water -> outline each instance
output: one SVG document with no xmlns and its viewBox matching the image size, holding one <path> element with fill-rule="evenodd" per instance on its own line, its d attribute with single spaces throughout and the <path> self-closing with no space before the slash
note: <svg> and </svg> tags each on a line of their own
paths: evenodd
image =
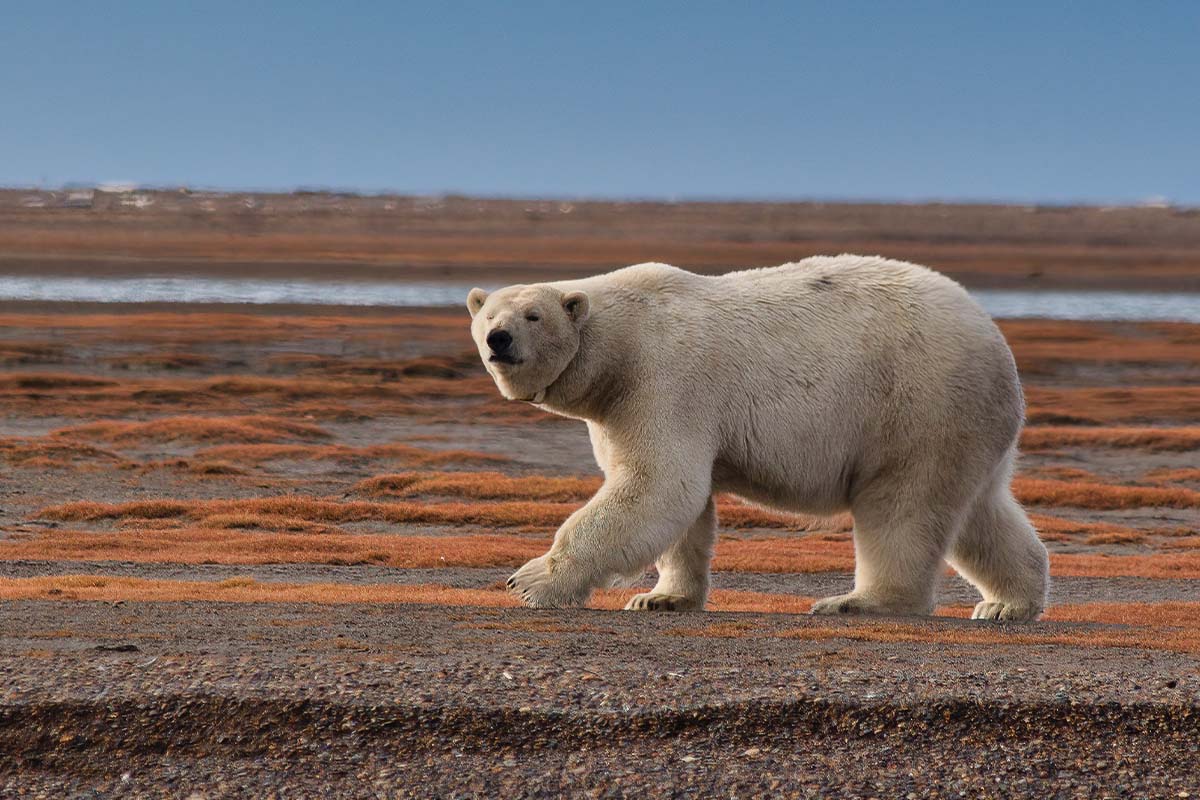
<svg viewBox="0 0 1200 800">
<path fill-rule="evenodd" d="M 471 284 L 394 282 L 194 278 L 180 277 L 116 278 L 0 276 L 0 300 L 16 300 L 133 303 L 145 302 L 283 304 L 404 307 L 425 306 L 457 306 L 464 303 Z M 1181 321 L 1200 323 L 1200 294 L 1093 291 L 976 290 L 973 294 L 991 315 L 1004 318 L 1048 318 L 1080 320 Z"/>
<path fill-rule="evenodd" d="M 464 305 L 472 284 L 260 279 L 230 279 L 190 277 L 106 278 L 69 277 L 51 277 L 47 278 L 0 276 L 0 300 L 120 303 L 181 303 L 280 304 L 407 307 Z"/>
<path fill-rule="evenodd" d="M 1200 323 L 1200 294 L 1188 293 L 1093 291 L 976 290 L 971 293 L 994 318 L 1048 318 L 1074 320 L 1178 321 Z"/>
</svg>

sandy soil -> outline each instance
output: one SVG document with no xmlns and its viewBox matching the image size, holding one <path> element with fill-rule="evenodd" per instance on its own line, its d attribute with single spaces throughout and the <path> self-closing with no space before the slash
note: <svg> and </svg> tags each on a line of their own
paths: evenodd
<svg viewBox="0 0 1200 800">
<path fill-rule="evenodd" d="M 501 586 L 513 568 L 545 546 L 557 523 L 591 491 L 597 477 L 583 426 L 500 401 L 470 350 L 464 311 L 6 305 L 0 310 L 0 795 L 11 796 L 601 796 L 1180 797 L 1200 792 L 1200 595 L 1200 325 L 1003 322 L 1025 379 L 1031 419 L 1017 485 L 1052 553 L 1053 604 L 1044 621 L 1022 626 L 963 621 L 975 599 L 969 586 L 947 575 L 937 619 L 821 620 L 802 615 L 813 600 L 851 585 L 852 549 L 846 519 L 796 519 L 723 500 L 712 612 L 647 616 L 613 612 L 634 589 L 601 591 L 588 609 L 543 613 L 517 608 Z M 1125 212 L 1022 210 L 1020 219 L 1061 220 L 1038 233 L 977 216 L 973 230 L 1036 254 L 1066 228 L 1095 237 L 1088 215 L 1143 214 L 1186 245 L 1191 216 L 1152 209 Z M 637 207 L 629 226 L 681 241 L 722 219 L 753 227 L 767 218 L 741 208 Z M 86 233 L 88 214 L 98 214 L 97 236 L 122 215 L 162 212 L 164 230 L 201 224 L 162 198 L 147 208 L 0 208 L 0 215 L 57 214 Z M 238 248 L 314 218 L 349 224 L 299 208 L 229 242 Z M 860 220 L 903 227 L 931 209 L 859 208 Z M 430 224 L 458 237 L 465 201 L 448 199 Z M 495 212 L 524 236 L 547 220 L 524 216 L 518 203 Z M 826 231 L 841 231 L 814 205 L 774 219 L 780 231 L 813 213 Z M 586 211 L 598 231 L 621 207 L 554 212 L 573 221 Z M 1145 273 L 1155 286 L 1180 286 L 1170 268 Z M 943 247 L 927 226 L 909 239 Z M 323 203 L 386 203 L 388 199 L 319 199 Z"/>
</svg>

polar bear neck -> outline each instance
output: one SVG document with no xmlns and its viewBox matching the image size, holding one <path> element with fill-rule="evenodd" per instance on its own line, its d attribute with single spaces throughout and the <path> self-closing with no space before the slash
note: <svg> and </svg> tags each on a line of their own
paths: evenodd
<svg viewBox="0 0 1200 800">
<path fill-rule="evenodd" d="M 568 417 L 598 421 L 604 418 L 619 396 L 637 380 L 636 370 L 641 361 L 636 351 L 634 337 L 620 335 L 620 330 L 609 324 L 606 298 L 595 298 L 591 316 L 581 329 L 579 346 L 575 354 L 560 373 L 544 388 L 526 401 L 547 410 Z M 623 316 L 629 316 L 628 306 L 618 312 Z"/>
</svg>

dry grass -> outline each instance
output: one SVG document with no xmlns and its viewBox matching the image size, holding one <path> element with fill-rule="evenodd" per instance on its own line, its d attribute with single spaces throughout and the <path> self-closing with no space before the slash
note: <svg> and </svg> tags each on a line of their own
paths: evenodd
<svg viewBox="0 0 1200 800">
<path fill-rule="evenodd" d="M 369 380 L 338 380 L 294 377 L 274 378 L 251 376 L 234 376 L 203 381 L 202 388 L 222 396 L 243 397 L 260 397 L 285 401 L 292 400 L 340 398 L 353 397 L 367 399 L 426 398 L 446 399 L 467 398 L 494 398 L 497 392 L 490 378 L 474 375 L 469 378 L 453 379 L 414 376 L 405 372 L 405 363 L 378 368 L 405 378 L 384 382 L 372 375 Z"/>
<path fill-rule="evenodd" d="M 1160 483 L 1191 483 L 1200 482 L 1200 468 L 1167 468 L 1150 471 L 1143 477 L 1147 482 Z"/>
<path fill-rule="evenodd" d="M 0 440 L 0 458 L 12 465 L 30 469 L 49 468 L 57 469 L 68 468 L 128 468 L 134 465 L 116 453 L 79 442 L 9 438 Z"/>
<path fill-rule="evenodd" d="M 1018 477 L 1013 483 L 1014 494 L 1022 503 L 1045 506 L 1065 506 L 1104 510 L 1137 508 L 1142 507 L 1200 508 L 1200 492 L 1176 487 L 1171 488 L 1116 485 L 1035 479 Z"/>
<path fill-rule="evenodd" d="M 412 472 L 379 476 L 359 482 L 352 491 L 372 497 L 448 496 L 479 500 L 586 501 L 600 488 L 603 479 L 597 478 L 530 476 L 514 477 L 495 472 Z M 718 497 L 718 513 L 723 527 L 739 529 L 757 528 L 794 530 L 798 531 L 820 529 L 849 530 L 851 524 L 847 514 L 829 518 L 778 512 L 744 503 L 734 497 Z"/>
<path fill-rule="evenodd" d="M 141 346 L 166 345 L 173 349 L 207 347 L 216 342 L 246 345 L 273 343 L 299 344 L 330 341 L 410 342 L 450 344 L 457 353 L 467 350 L 473 345 L 459 309 L 446 309 L 348 315 L 339 313 L 234 313 L 182 309 L 164 312 L 34 314 L 26 313 L 0 313 L 0 330 L 25 331 L 28 335 L 41 337 L 16 343 L 22 352 L 31 353 L 34 347 L 48 348 L 52 356 L 63 352 L 62 336 L 66 336 L 73 347 L 93 347 L 98 345 Z"/>
<path fill-rule="evenodd" d="M 335 523 L 373 521 L 443 525 L 473 525 L 497 527 L 539 526 L 556 528 L 578 505 L 567 503 L 502 502 L 498 503 L 439 503 L 338 501 L 294 495 L 278 497 L 231 500 L 151 500 L 114 504 L 83 501 L 45 508 L 37 514 L 42 519 L 61 521 L 82 521 L 177 518 L 196 520 L 217 514 L 277 514 L 315 521 Z"/>
<path fill-rule="evenodd" d="M 557 527 L 579 506 L 578 502 L 525 501 L 520 500 L 461 503 L 385 502 L 343 501 L 292 495 L 283 497 L 230 500 L 149 500 L 115 504 L 83 501 L 47 507 L 37 513 L 40 518 L 58 521 L 84 521 L 175 518 L 198 519 L 214 514 L 247 513 L 278 513 L 322 522 L 352 522 L 372 520 L 393 523 L 416 523 L 450 525 L 486 525 L 498 527 Z M 837 531 L 850 530 L 849 518 L 844 515 L 832 518 L 785 514 L 745 505 L 733 500 L 723 500 L 718 503 L 718 514 L 724 528 L 806 531 L 817 530 Z M 464 485 L 475 486 L 469 478 Z"/>
<path fill-rule="evenodd" d="M 1148 535 L 1144 533 L 1133 531 L 1117 532 L 1096 534 L 1086 538 L 1085 543 L 1092 546 L 1138 544 L 1144 543 L 1148 540 Z"/>
<path fill-rule="evenodd" d="M 51 529 L 21 538 L 0 539 L 0 559 L 80 560 L 85 561 L 114 560 L 149 563 L 211 563 L 230 564 L 323 563 L 327 564 L 372 563 L 405 568 L 446 567 L 515 567 L 545 552 L 550 544 L 550 538 L 487 534 L 476 535 L 410 536 L 328 533 L 330 521 L 292 516 L 283 511 L 251 513 L 217 511 L 198 517 L 191 526 L 163 525 L 178 509 L 164 503 L 140 510 L 146 515 L 118 532 L 90 532 Z M 715 570 L 778 573 L 849 571 L 853 569 L 852 543 L 811 536 L 741 540 L 725 539 L 718 543 L 713 566 Z"/>
<path fill-rule="evenodd" d="M 1090 424 L 1175 421 L 1192 422 L 1200 418 L 1200 386 L 1154 386 L 1149 387 L 1096 388 L 1092 387 L 1066 388 L 1026 387 L 1029 420 L 1035 424 L 1041 418 L 1053 419 L 1065 414 Z"/>
<path fill-rule="evenodd" d="M 586 500 L 598 490 L 603 481 L 599 478 L 555 477 L 538 476 L 510 477 L 498 472 L 410 472 L 406 473 L 382 475 L 361 481 L 352 488 L 353 492 L 371 497 L 411 497 L 424 495 L 457 497 L 483 500 L 520 499 L 564 502 Z"/>
<path fill-rule="evenodd" d="M 196 458 L 229 461 L 242 464 L 259 464 L 273 461 L 288 460 L 306 461 L 327 460 L 342 462 L 353 462 L 369 460 L 394 461 L 410 466 L 442 466 L 455 464 L 476 465 L 501 464 L 511 462 L 506 456 L 467 450 L 432 450 L 399 443 L 353 447 L 339 444 L 329 445 L 260 444 L 217 446 L 200 450 L 195 453 Z"/>
<path fill-rule="evenodd" d="M 341 529 L 329 524 L 315 522 L 297 517 L 278 514 L 261 514 L 235 513 L 233 514 L 214 514 L 202 518 L 197 522 L 201 527 L 232 530 L 254 530 L 297 533 L 343 533 Z"/>
<path fill-rule="evenodd" d="M 241 475 L 247 474 L 245 470 L 231 463 L 222 461 L 197 461 L 189 462 L 184 460 L 184 468 L 193 474 L 204 476 L 218 476 Z"/>
<path fill-rule="evenodd" d="M 1065 604 L 1051 607 L 1045 617 L 1050 620 L 1093 623 L 1186 628 L 1200 632 L 1200 602 L 1186 601 L 1163 601 L 1155 602 Z"/>
<path fill-rule="evenodd" d="M 1028 478 L 1067 481 L 1079 481 L 1091 483 L 1103 483 L 1104 479 L 1093 472 L 1082 468 L 1057 465 L 1048 465 L 1022 471 L 1021 476 Z"/>
<path fill-rule="evenodd" d="M 1200 449 L 1200 427 L 1158 428 L 1115 427 L 1039 426 L 1025 428 L 1021 437 L 1021 448 L 1028 450 L 1042 450 L 1065 447 L 1089 447 L 1138 448 L 1154 451 L 1183 451 Z"/>
<path fill-rule="evenodd" d="M 187 349 L 186 344 L 172 340 L 170 349 L 154 353 L 126 352 L 139 333 L 130 331 L 128 339 L 113 338 L 121 353 L 99 356 L 87 351 L 88 341 L 73 340 L 74 349 L 56 351 L 51 363 L 68 362 L 93 371 L 99 369 L 126 374 L 95 375 L 72 372 L 16 372 L 0 375 L 0 400 L 11 412 L 31 416 L 58 416 L 95 419 L 146 416 L 148 412 L 223 415 L 245 414 L 249 405 L 293 418 L 307 414 L 322 418 L 447 414 L 446 403 L 475 405 L 482 415 L 514 412 L 501 400 L 476 355 L 402 357 L 349 355 L 306 358 L 304 353 L 287 355 L 296 360 L 281 376 L 279 357 L 268 355 L 271 348 L 293 340 L 290 329 L 270 328 L 260 357 L 218 359 L 211 351 L 221 345 L 252 346 L 259 335 L 252 326 L 250 331 L 213 329 Z M 347 339 L 376 331 L 378 322 L 369 319 L 343 326 L 340 336 Z M 381 337 L 399 348 L 411 348 L 414 338 L 407 332 L 388 332 Z M 181 369 L 217 373 L 206 376 L 168 376 Z M 292 345 L 301 349 L 315 343 L 303 337 Z M 221 369 L 230 369 L 242 374 L 222 375 Z M 118 332 L 108 331 L 101 338 L 118 337 Z M 527 408 L 527 416 L 539 417 L 540 413 Z M 444 326 L 434 325 L 433 330 L 445 333 Z M 467 327 L 458 320 L 463 337 Z M 107 344 L 97 343 L 103 353 Z"/>
<path fill-rule="evenodd" d="M 322 439 L 330 437 L 327 431 L 315 425 L 262 415 L 213 418 L 201 417 L 173 417 L 134 422 L 120 421 L 103 421 L 59 429 L 53 432 L 51 436 L 106 441 L 125 445 L 175 441 L 202 442 L 220 441 L 254 443 L 272 442 L 281 439 Z"/>
<path fill-rule="evenodd" d="M 1128 555 L 1118 555 L 1079 553 L 1051 553 L 1051 575 L 1065 577 L 1135 577 L 1161 579 L 1200 579 L 1200 553 L 1183 552 Z"/>
<path fill-rule="evenodd" d="M 453 588 L 438 585 L 360 584 L 317 583 L 309 584 L 259 582 L 249 578 L 235 578 L 218 582 L 158 580 L 90 575 L 65 575 L 31 578 L 0 578 L 0 600 L 39 599 L 146 602 L 180 602 L 184 601 L 331 604 L 364 603 L 430 604 L 452 606 L 516 607 L 520 603 L 513 596 L 494 590 Z"/>
<path fill-rule="evenodd" d="M 826 538 L 810 536 L 733 539 L 724 538 L 717 543 L 712 569 L 722 571 L 772 573 L 811 573 L 852 571 L 854 567 L 853 544 L 848 540 L 830 541 Z"/>
<path fill-rule="evenodd" d="M 190 543 L 178 541 L 188 535 L 187 524 L 272 531 L 304 530 L 328 531 L 332 525 L 366 521 L 549 531 L 573 511 L 575 504 L 522 502 L 474 503 L 345 502 L 290 496 L 239 500 L 159 500 L 117 504 L 78 502 L 43 509 L 40 518 L 58 521 L 118 520 L 127 531 L 119 534 L 48 532 L 17 546 L 0 543 L 0 558 L 49 557 L 55 547 L 70 547 L 72 559 L 121 558 L 163 561 L 182 559 L 188 562 L 258 563 L 303 549 L 303 561 L 341 563 L 347 558 L 347 541 L 310 538 L 303 542 L 282 539 L 273 546 L 270 539 L 255 533 L 251 541 L 221 540 L 219 546 L 206 539 Z M 853 570 L 853 546 L 848 536 L 829 531 L 820 534 L 746 538 L 725 534 L 717 545 L 714 566 L 716 570 L 787 573 Z M 395 567 L 447 562 L 462 566 L 515 566 L 523 559 L 539 554 L 549 541 L 520 539 L 519 549 L 498 553 L 493 546 L 497 539 L 509 541 L 512 537 L 430 537 L 448 548 L 461 550 L 437 562 L 411 561 L 402 536 L 353 537 L 355 559 L 368 561 L 384 559 Z M 1200 561 L 1175 554 L 1112 557 L 1083 554 L 1054 554 L 1054 574 L 1073 575 L 1135 575 L 1149 577 L 1200 577 Z M 1188 534 L 1184 529 L 1152 529 L 1144 531 L 1101 522 L 1078 522 L 1035 514 L 1034 522 L 1045 539 L 1080 537 L 1092 545 L 1143 543 L 1151 535 L 1174 536 Z"/>
<path fill-rule="evenodd" d="M 29 537 L 0 540 L 0 560 L 28 559 L 152 563 L 252 565 L 292 563 L 343 565 L 371 564 L 403 568 L 466 567 L 516 567 L 546 551 L 550 540 L 496 535 L 462 536 L 420 536 L 356 535 L 317 533 L 258 533 L 224 526 L 263 521 L 263 517 L 249 518 L 222 515 L 215 519 L 222 527 L 153 528 L 144 527 L 113 533 L 93 533 L 74 531 L 45 531 Z"/>
<path fill-rule="evenodd" d="M 1039 373 L 1052 370 L 1060 363 L 1168 364 L 1200 364 L 1200 338 L 1196 337 L 1195 326 L 1184 323 L 1125 323 L 1079 322 L 1059 320 L 1001 320 L 1000 325 L 1014 352 L 1020 370 Z"/>
<path fill-rule="evenodd" d="M 1178 528 L 1154 528 L 1146 530 L 1130 528 L 1126 526 L 1103 522 L 1087 522 L 1044 515 L 1035 513 L 1028 515 L 1043 540 L 1067 540 L 1081 537 L 1112 536 L 1139 536 L 1147 534 L 1165 536 L 1175 536 L 1181 534 Z"/>
</svg>

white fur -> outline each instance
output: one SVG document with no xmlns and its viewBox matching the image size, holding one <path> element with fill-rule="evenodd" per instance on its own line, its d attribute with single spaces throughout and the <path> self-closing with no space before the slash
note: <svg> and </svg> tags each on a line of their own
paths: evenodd
<svg viewBox="0 0 1200 800">
<path fill-rule="evenodd" d="M 585 602 L 591 590 L 656 563 L 660 578 L 652 591 L 632 599 L 629 609 L 701 609 L 706 602 L 716 522 L 712 493 L 725 491 L 773 508 L 818 514 L 852 511 L 857 570 L 853 592 L 817 602 L 813 613 L 931 613 L 944 558 L 982 592 L 975 617 L 1025 620 L 1038 617 L 1045 605 L 1048 581 L 1047 553 L 1009 487 L 1024 406 L 1012 354 L 996 326 L 958 284 L 924 267 L 875 257 L 844 255 L 708 277 L 660 264 L 641 264 L 592 278 L 472 293 L 473 334 L 486 364 L 506 398 L 538 401 L 546 410 L 586 420 L 605 483 L 596 495 L 562 525 L 549 552 L 519 569 L 508 584 L 532 607 L 570 606 Z M 520 365 L 490 364 L 486 336 L 498 327 L 512 333 Z"/>
</svg>

